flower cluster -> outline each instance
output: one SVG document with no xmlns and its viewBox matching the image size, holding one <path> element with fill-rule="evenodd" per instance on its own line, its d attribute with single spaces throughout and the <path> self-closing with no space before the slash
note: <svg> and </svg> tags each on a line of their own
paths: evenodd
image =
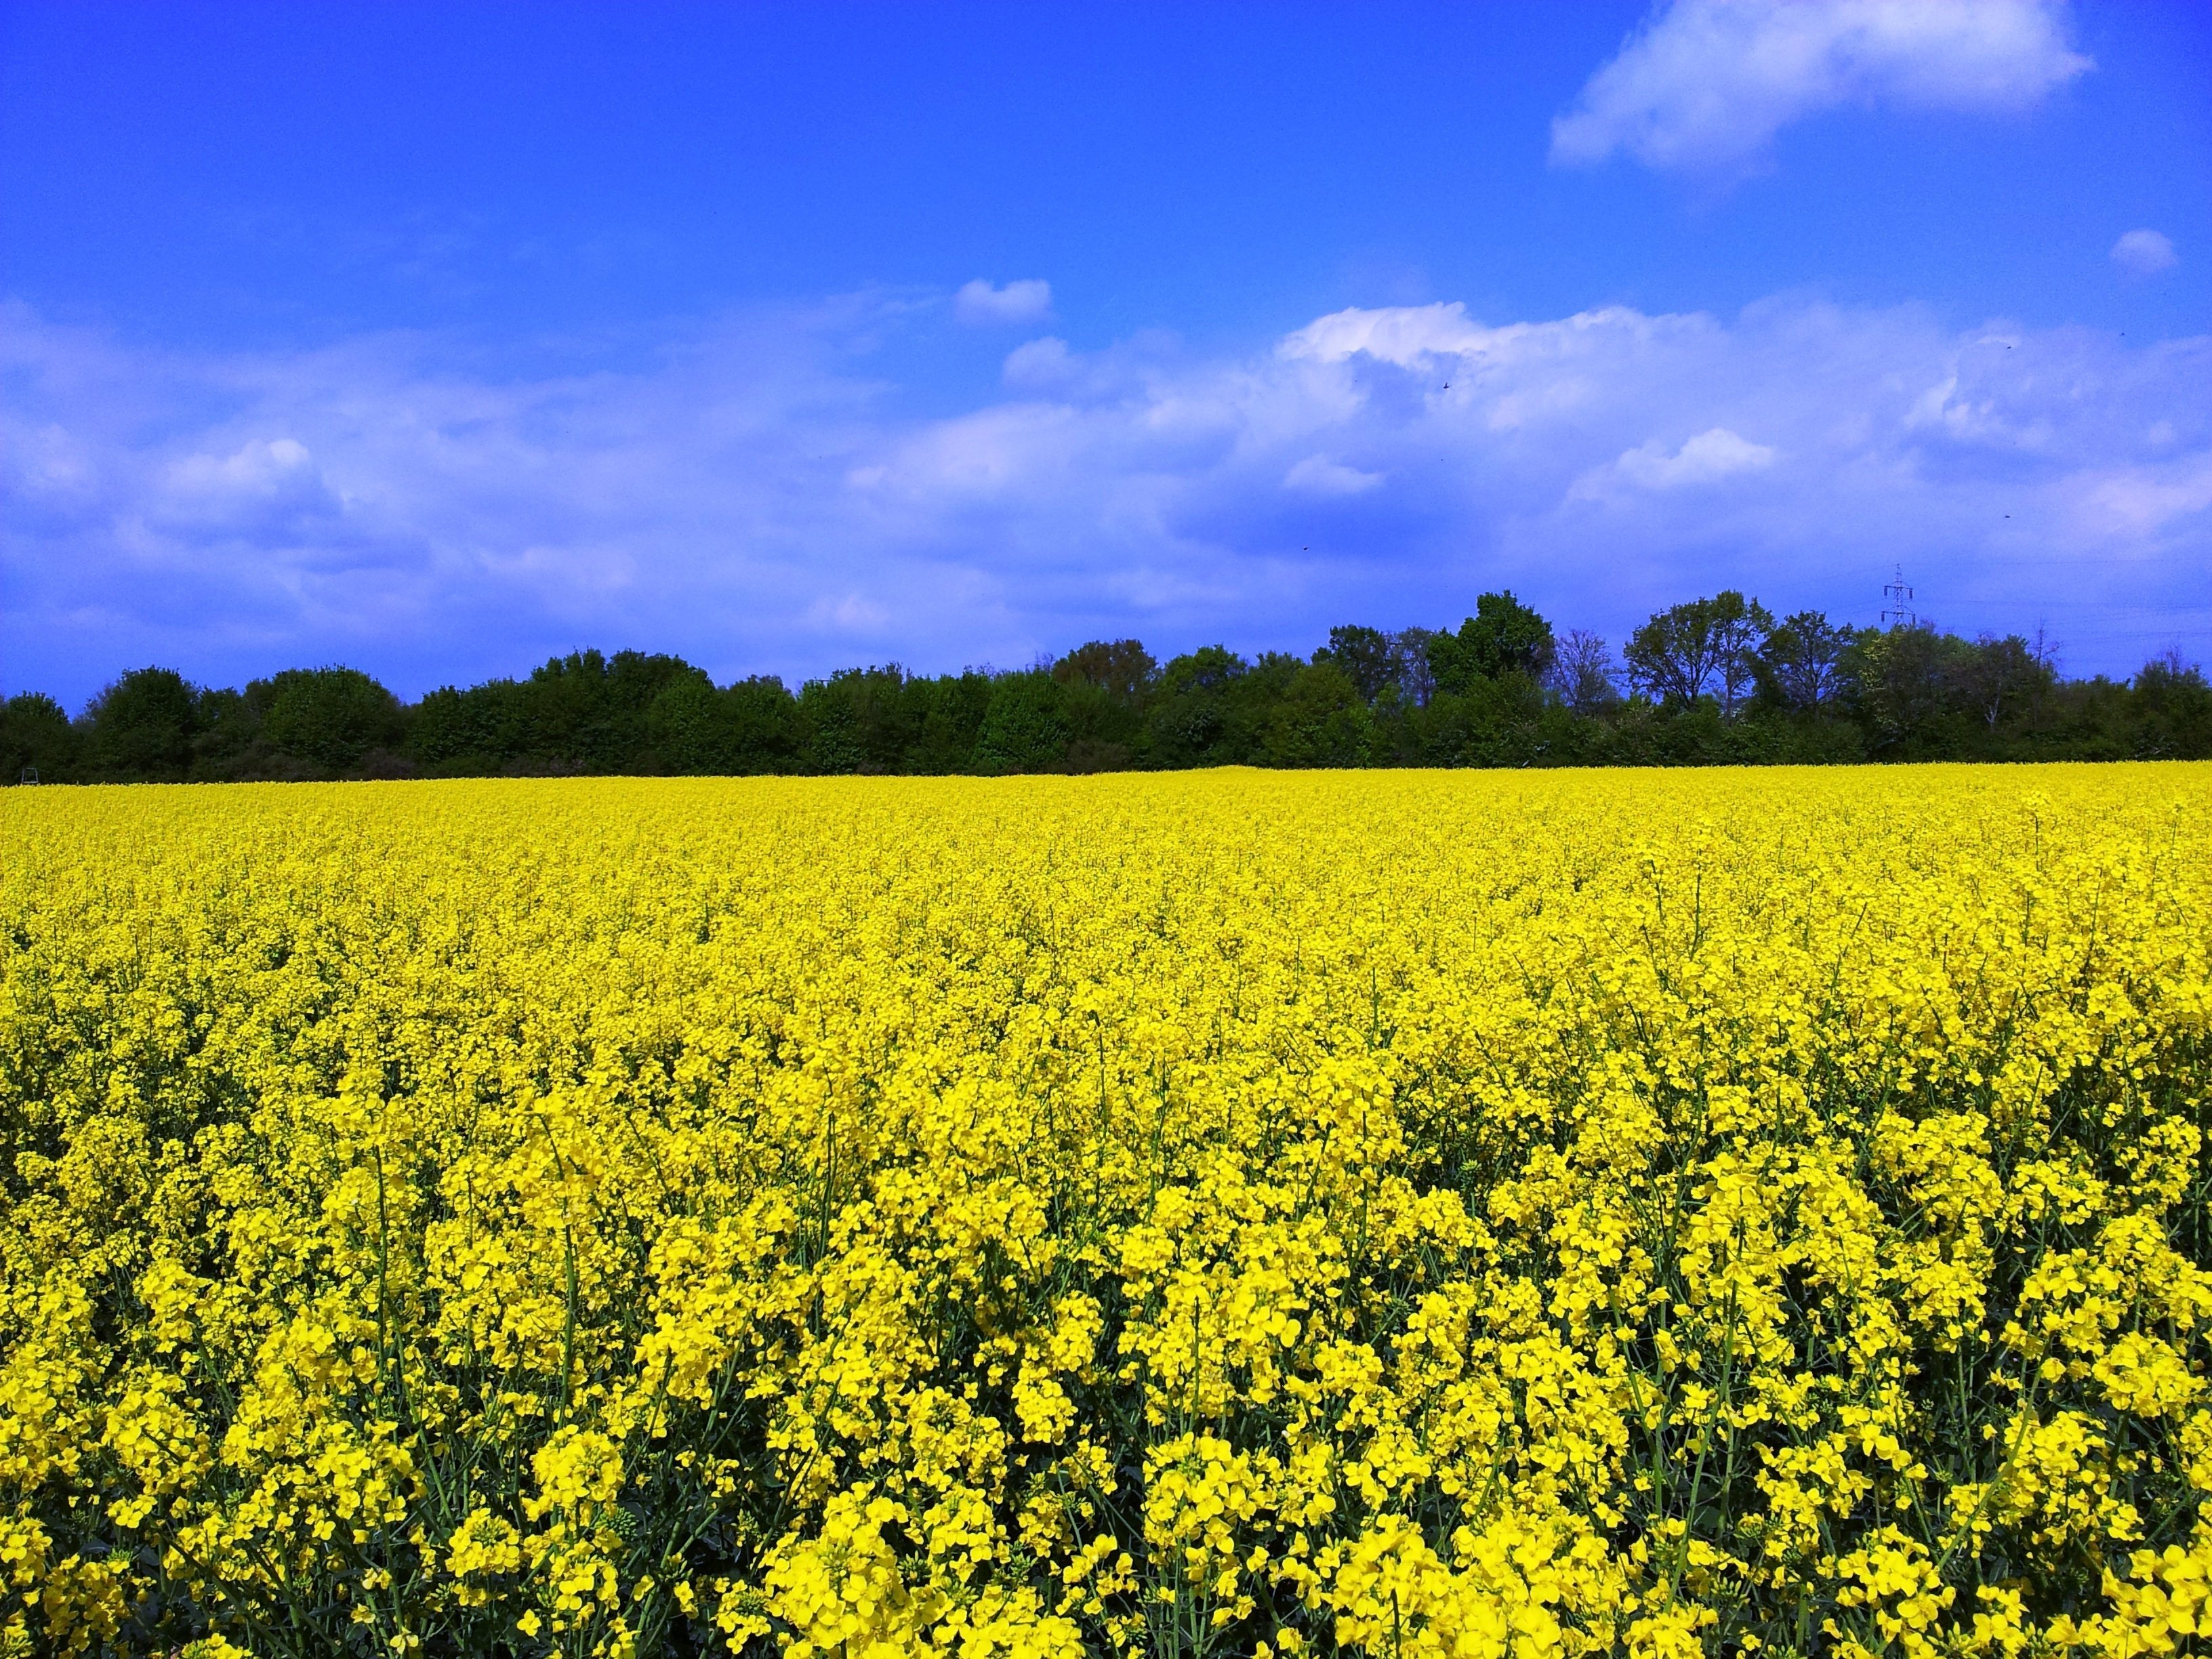
<svg viewBox="0 0 2212 1659">
<path fill-rule="evenodd" d="M 2124 1656 L 2195 1650 L 2212 1631 L 2212 769 L 2141 767 L 1645 775 L 1186 775 L 1110 779 L 514 781 L 7 793 L 0 828 L 0 1653 L 948 1656 L 1788 1654 Z"/>
</svg>

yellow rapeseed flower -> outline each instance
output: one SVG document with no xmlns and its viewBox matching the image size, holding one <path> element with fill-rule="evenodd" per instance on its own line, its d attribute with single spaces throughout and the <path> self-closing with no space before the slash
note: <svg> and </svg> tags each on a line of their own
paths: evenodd
<svg viewBox="0 0 2212 1659">
<path fill-rule="evenodd" d="M 2212 1640 L 2212 767 L 2156 766 L 1573 775 L 1196 774 L 1103 779 L 525 781 L 5 792 L 0 814 L 0 1654 L 465 1653 L 622 1659 L 703 1649 L 825 1659 L 1371 1655 L 2166 1655 Z"/>
</svg>

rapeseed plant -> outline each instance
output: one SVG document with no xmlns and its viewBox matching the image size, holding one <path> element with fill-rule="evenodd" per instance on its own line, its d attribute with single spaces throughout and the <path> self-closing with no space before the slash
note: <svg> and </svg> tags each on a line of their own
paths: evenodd
<svg viewBox="0 0 2212 1659">
<path fill-rule="evenodd" d="M 10 792 L 0 799 L 0 1652 L 640 1656 L 732 1650 L 814 1659 L 1188 1655 L 2160 1654 L 2195 1647 L 2212 1624 L 2212 1237 L 2203 1140 L 2212 1071 L 2212 769 L 2164 766 L 1634 775 L 1190 775 L 1086 780 L 589 781 Z"/>
</svg>

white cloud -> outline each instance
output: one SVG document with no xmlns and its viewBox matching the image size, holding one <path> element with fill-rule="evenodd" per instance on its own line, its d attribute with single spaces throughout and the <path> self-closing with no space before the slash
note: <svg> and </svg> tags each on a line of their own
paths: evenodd
<svg viewBox="0 0 2212 1659">
<path fill-rule="evenodd" d="M 2179 258 L 2170 239 L 2154 229 L 2137 228 L 2123 234 L 2110 250 L 2112 260 L 2124 269 L 2141 276 L 2154 275 L 2178 265 Z"/>
<path fill-rule="evenodd" d="M 1779 129 L 1802 117 L 1841 106 L 1885 104 L 1918 108 L 1981 111 L 2022 109 L 2094 65 L 2069 44 L 2063 0 L 1672 0 L 1653 14 L 1593 76 L 1573 106 L 1553 122 L 1552 152 L 1555 162 L 1589 165 L 1620 153 L 1655 167 L 1729 172 L 1756 165 Z"/>
<path fill-rule="evenodd" d="M 1048 317 L 1051 311 L 1050 283 L 1042 279 L 1022 279 L 997 287 L 980 277 L 963 284 L 954 295 L 954 311 L 959 321 L 972 327 L 1035 323 Z"/>
<path fill-rule="evenodd" d="M 252 440 L 228 455 L 191 453 L 179 459 L 168 467 L 168 481 L 178 495 L 216 505 L 251 504 L 323 495 L 322 479 L 309 451 L 295 439 Z"/>
<path fill-rule="evenodd" d="M 302 353 L 187 355 L 137 349 L 0 306 L 0 690 L 41 687 L 77 702 L 122 665 L 156 659 L 224 684 L 295 662 L 353 660 L 406 690 L 523 669 L 555 650 L 631 645 L 682 652 L 717 673 L 816 673 L 873 655 L 940 668 L 1133 633 L 1162 652 L 1206 642 L 1310 649 L 1334 623 L 1453 622 L 1487 588 L 1508 585 L 1561 624 L 1618 635 L 1652 608 L 1725 585 L 1868 621 L 1898 559 L 1941 622 L 1972 631 L 2065 617 L 2071 668 L 2130 671 L 2142 616 L 2212 658 L 2211 338 L 2137 347 L 2090 331 L 1947 327 L 1917 310 L 1850 310 L 1788 300 L 1725 318 L 1614 308 L 1488 326 L 1455 306 L 1346 310 L 1246 352 L 1195 356 L 1165 341 L 1087 354 L 1036 341 L 1010 356 L 1006 389 L 940 417 L 897 414 L 871 344 L 950 319 L 869 301 L 726 319 L 652 355 L 509 377 L 469 371 L 464 344 L 423 336 L 366 337 Z"/>
<path fill-rule="evenodd" d="M 1322 454 L 1311 454 L 1295 463 L 1284 476 L 1284 485 L 1290 489 L 1318 495 L 1353 495 L 1370 490 L 1384 482 L 1383 474 L 1365 471 L 1336 462 Z"/>
<path fill-rule="evenodd" d="M 1646 489 L 1668 489 L 1713 483 L 1736 475 L 1760 471 L 1772 464 L 1777 452 L 1771 447 L 1747 441 L 1728 428 L 1716 427 L 1691 437 L 1671 453 L 1657 440 L 1623 453 L 1607 471 L 1631 483 Z"/>
<path fill-rule="evenodd" d="M 1278 346 L 1278 355 L 1286 359 L 1307 359 L 1323 363 L 1340 362 L 1358 354 L 1403 367 L 1412 367 L 1427 357 L 1480 351 L 1493 340 L 1493 334 L 1468 319 L 1463 304 L 1456 302 L 1376 309 L 1350 308 L 1322 317 L 1286 337 Z"/>
<path fill-rule="evenodd" d="M 313 477 L 313 458 L 305 447 L 289 437 L 249 442 L 229 456 L 188 455 L 172 465 L 171 477 L 182 489 L 200 493 L 264 495 L 279 492 L 301 479 Z"/>
<path fill-rule="evenodd" d="M 2144 465 L 2087 473 L 2068 482 L 2063 493 L 2077 530 L 2087 538 L 2109 543 L 2144 546 L 2171 526 L 2212 510 L 2212 453 L 2200 453 L 2172 465 Z"/>
<path fill-rule="evenodd" d="M 259 540 L 276 534 L 300 537 L 327 532 L 343 515 L 344 510 L 307 447 L 291 437 L 250 441 L 228 453 L 187 453 L 167 465 L 163 488 L 148 505 L 149 517 L 163 525 L 188 527 L 196 532 Z"/>
</svg>

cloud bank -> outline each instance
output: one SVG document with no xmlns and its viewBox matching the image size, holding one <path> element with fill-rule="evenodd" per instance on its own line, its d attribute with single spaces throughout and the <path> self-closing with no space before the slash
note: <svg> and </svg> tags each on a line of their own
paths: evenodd
<svg viewBox="0 0 2212 1659">
<path fill-rule="evenodd" d="M 1808 115 L 1844 106 L 1880 104 L 1936 110 L 2001 111 L 2026 107 L 2093 66 L 2068 41 L 2063 6 L 2056 0 L 1674 0 L 1654 14 L 1592 77 L 1574 105 L 1553 123 L 1552 154 L 1555 163 L 1586 166 L 1621 154 L 1652 167 L 1727 173 L 1756 166 L 1781 128 Z"/>
<path fill-rule="evenodd" d="M 2126 672 L 2168 642 L 2212 653 L 2212 338 L 2140 347 L 2081 330 L 1946 329 L 1925 313 L 1772 300 L 1732 318 L 1607 308 L 1492 326 L 1453 305 L 1339 311 L 1245 355 L 1195 356 L 1150 338 L 1088 353 L 1047 338 L 1006 356 L 1001 392 L 946 415 L 915 416 L 878 371 L 884 342 L 932 324 L 927 308 L 866 297 L 697 324 L 617 362 L 579 356 L 560 373 L 486 365 L 452 338 L 386 333 L 288 355 L 163 353 L 0 307 L 0 673 L 78 702 L 119 668 L 155 659 L 223 683 L 291 664 L 348 660 L 406 690 L 524 669 L 549 653 L 591 644 L 678 650 L 725 677 L 895 659 L 933 671 L 1131 633 L 1170 650 L 1220 638 L 1238 647 L 1310 647 L 1334 622 L 1450 623 L 1486 588 L 1510 585 L 1562 624 L 1619 635 L 1654 606 L 1735 584 L 1784 609 L 1814 604 L 1866 621 L 1899 560 L 1939 621 L 1968 631 L 2051 624 L 2075 668 Z"/>
</svg>

